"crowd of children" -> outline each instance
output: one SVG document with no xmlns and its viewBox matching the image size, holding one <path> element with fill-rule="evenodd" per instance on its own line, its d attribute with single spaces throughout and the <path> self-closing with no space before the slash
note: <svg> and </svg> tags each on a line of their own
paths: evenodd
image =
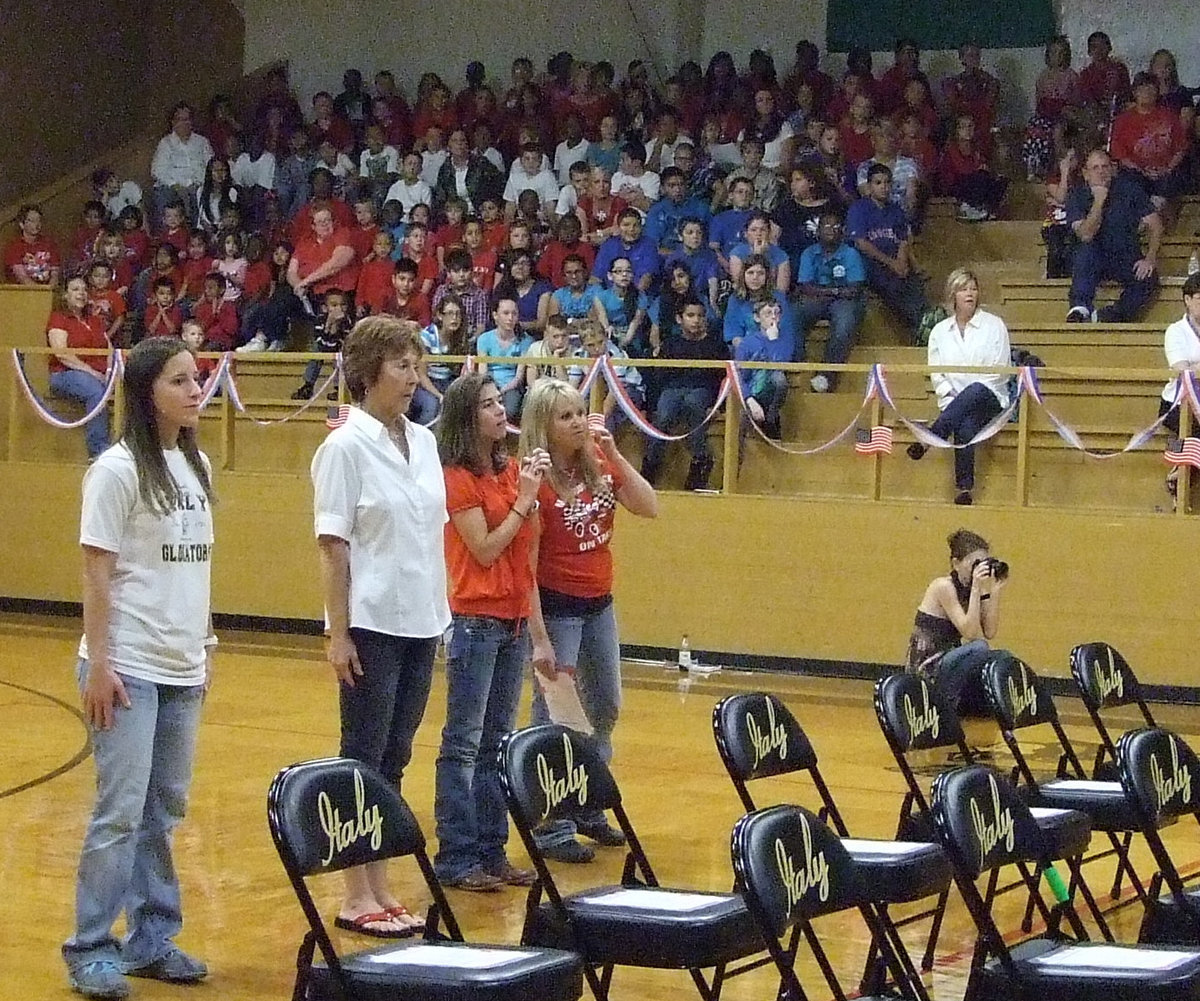
<svg viewBox="0 0 1200 1001">
<path fill-rule="evenodd" d="M 62 275 L 82 274 L 112 344 L 128 345 L 147 335 L 193 333 L 204 350 L 336 349 L 356 317 L 385 311 L 420 323 L 429 354 L 472 352 L 486 356 L 673 355 L 681 341 L 711 336 L 721 358 L 745 341 L 750 358 L 801 359 L 807 326 L 823 317 L 838 327 L 828 361 L 844 360 L 862 317 L 863 291 L 871 288 L 916 334 L 927 305 L 910 242 L 930 193 L 956 196 L 963 220 L 989 219 L 1000 209 L 1008 182 L 991 168 L 999 86 L 973 43 L 960 47 L 961 71 L 932 87 L 913 41 L 900 39 L 892 66 L 876 79 L 868 52 L 854 50 L 839 84 L 820 71 L 817 47 L 800 41 L 794 63 L 781 77 L 769 55 L 757 50 L 740 75 L 728 53 L 715 54 L 705 70 L 690 61 L 656 89 L 644 64 L 634 61 L 618 85 L 612 65 L 556 54 L 540 77 L 528 59 L 515 59 L 507 86 L 489 84 L 477 64 L 457 95 L 433 72 L 422 75 L 411 107 L 387 70 L 376 74 L 373 91 L 351 70 L 339 95 L 317 93 L 307 122 L 280 69 L 271 73 L 261 98 L 240 123 L 227 99 L 216 97 L 197 133 L 189 106 L 178 104 L 155 159 L 149 221 L 138 185 L 101 170 L 69 250 L 61 255 L 41 233 L 41 212 L 29 205 L 4 259 L 11 280 L 57 283 Z M 1088 41 L 1092 65 L 1075 76 L 1065 39 L 1052 39 L 1024 152 L 1030 174 L 1047 178 L 1051 211 L 1062 208 L 1087 130 L 1112 129 L 1114 155 L 1164 203 L 1187 188 L 1192 104 L 1164 50 L 1134 82 L 1101 32 Z M 322 296 L 297 284 L 292 259 L 321 209 L 329 211 L 341 241 L 354 248 L 353 280 Z M 701 413 L 710 385 L 669 393 L 670 376 L 621 367 L 629 396 L 665 424 Z M 582 374 L 583 367 L 548 361 L 545 365 L 493 364 L 509 417 L 518 420 L 523 389 L 547 370 Z M 432 420 L 451 371 L 431 361 L 414 405 L 416 416 Z M 778 437 L 781 385 L 758 381 L 767 397 L 748 408 L 752 418 Z M 1046 227 L 1053 261 L 1069 251 L 1052 214 Z M 313 362 L 294 398 L 311 397 L 322 367 Z M 691 482 L 701 484 L 707 459 L 697 442 Z M 171 150 L 206 163 L 172 169 Z M 812 379 L 815 392 L 832 388 L 832 372 Z M 1165 147 L 1146 153 L 1150 133 Z"/>
</svg>

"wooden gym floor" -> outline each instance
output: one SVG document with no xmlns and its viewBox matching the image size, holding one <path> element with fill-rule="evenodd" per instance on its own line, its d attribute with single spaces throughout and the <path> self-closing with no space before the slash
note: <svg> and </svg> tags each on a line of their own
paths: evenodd
<svg viewBox="0 0 1200 1001">
<path fill-rule="evenodd" d="M 142 980 L 134 983 L 136 998 L 282 999 L 290 996 L 295 954 L 305 923 L 270 842 L 265 819 L 265 794 L 271 778 L 283 764 L 336 752 L 338 728 L 334 687 L 317 639 L 225 633 L 219 653 L 218 674 L 201 729 L 190 811 L 175 844 L 184 889 L 186 924 L 180 944 L 209 962 L 212 973 L 206 985 L 188 990 Z M 759 689 L 775 692 L 789 704 L 812 739 L 849 826 L 856 836 L 892 837 L 903 786 L 875 722 L 868 682 L 729 672 L 688 680 L 658 665 L 627 665 L 624 709 L 616 736 L 615 770 L 631 816 L 663 884 L 726 890 L 731 880 L 727 840 L 741 810 L 713 745 L 710 718 L 714 702 L 727 693 Z M 0 989 L 0 998 L 70 998 L 58 949 L 71 927 L 74 868 L 91 805 L 93 774 L 72 675 L 79 625 L 73 621 L 14 616 L 0 619 Z M 451 891 L 451 901 L 468 939 L 512 943 L 519 935 L 525 892 L 513 889 L 489 896 Z M 444 709 L 444 686 L 439 672 L 403 790 L 431 838 L 434 763 Z M 928 979 L 935 1001 L 961 998 L 973 935 L 962 903 L 953 894 L 935 969 Z M 865 947 L 863 930 L 857 916 L 829 918 L 818 927 L 848 992 L 856 989 Z M 685 972 L 617 970 L 613 1001 L 655 997 L 663 1001 L 696 997 Z M 602 849 L 592 866 L 559 867 L 567 888 L 619 880 L 622 852 Z M 1170 830 L 1169 842 L 1180 865 L 1193 870 L 1200 861 L 1200 830 L 1185 823 Z M 738 1001 L 774 996 L 775 984 L 767 970 L 729 981 L 724 997 Z M 812 790 L 803 781 L 783 779 L 753 790 L 760 802 L 813 802 Z M 1159 721 L 1200 743 L 1200 708 L 1156 706 Z M 396 862 L 393 878 L 411 907 L 427 905 L 414 865 Z M 1064 700 L 1060 706 L 1076 745 L 1091 745 L 1088 722 L 1077 702 Z M 1111 917 L 1119 939 L 1135 940 L 1140 910 L 1127 906 Z M 829 996 L 807 959 L 802 970 L 813 1001 Z M 316 886 L 329 918 L 337 904 L 338 883 Z M 1001 927 L 1017 932 L 1020 904 L 1011 894 Z M 927 925 L 906 928 L 906 938 L 918 956 Z M 1090 880 L 1104 904 L 1112 868 Z M 373 941 L 337 933 L 341 947 L 360 948 Z M 999 736 L 980 728 L 972 742 L 987 745 Z M 525 858 L 514 835 L 511 856 L 520 865 Z"/>
</svg>

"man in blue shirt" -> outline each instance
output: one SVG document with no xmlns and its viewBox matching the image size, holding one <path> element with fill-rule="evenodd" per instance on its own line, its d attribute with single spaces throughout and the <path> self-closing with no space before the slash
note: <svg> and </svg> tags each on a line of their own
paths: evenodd
<svg viewBox="0 0 1200 1001">
<path fill-rule="evenodd" d="M 796 315 L 799 329 L 796 360 L 803 360 L 806 335 L 817 320 L 826 319 L 831 324 L 824 361 L 829 364 L 845 364 L 864 317 L 866 270 L 861 254 L 843 240 L 843 226 L 838 212 L 828 211 L 821 214 L 818 230 L 818 242 L 801 253 L 797 281 Z M 814 392 L 828 392 L 836 385 L 837 375 L 833 371 L 815 374 L 810 384 Z"/>
<path fill-rule="evenodd" d="M 655 242 L 644 233 L 640 214 L 634 208 L 625 208 L 618 217 L 618 234 L 608 238 L 598 248 L 592 272 L 592 282 L 602 284 L 606 279 L 614 260 L 618 257 L 628 257 L 633 265 L 635 283 L 641 292 L 649 292 L 657 279 L 660 263 L 660 257 Z"/>
<path fill-rule="evenodd" d="M 680 247 L 682 223 L 686 219 L 698 219 L 706 222 L 710 214 L 708 204 L 698 197 L 687 197 L 687 181 L 681 169 L 669 166 L 661 174 L 663 196 L 650 207 L 646 215 L 645 235 L 654 241 L 662 255 L 667 256 Z"/>
<path fill-rule="evenodd" d="M 922 319 L 928 307 L 922 278 L 914 272 L 911 256 L 909 225 L 903 210 L 889 199 L 893 173 L 886 165 L 876 163 L 869 168 L 867 180 L 867 196 L 854 202 L 847 215 L 846 235 L 865 260 L 868 286 L 897 314 L 915 336 Z"/>
<path fill-rule="evenodd" d="M 1144 310 L 1158 284 L 1156 269 L 1157 255 L 1162 234 L 1162 223 L 1150 199 L 1140 185 L 1124 174 L 1116 172 L 1109 154 L 1100 148 L 1087 155 L 1083 169 L 1083 183 L 1076 184 L 1068 194 L 1066 205 L 1067 221 L 1080 242 L 1075 251 L 1067 322 L 1134 322 Z M 1104 279 L 1119 283 L 1123 288 L 1117 302 L 1097 312 L 1093 308 L 1096 287 Z M 1148 233 L 1148 246 L 1144 255 L 1141 250 L 1139 237 L 1142 229 Z"/>
</svg>

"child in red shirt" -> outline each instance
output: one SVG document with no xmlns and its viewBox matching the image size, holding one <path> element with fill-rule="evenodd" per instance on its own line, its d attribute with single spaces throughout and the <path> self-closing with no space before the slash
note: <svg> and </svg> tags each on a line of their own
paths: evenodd
<svg viewBox="0 0 1200 1001">
<path fill-rule="evenodd" d="M 244 253 L 247 261 L 247 267 L 243 284 L 243 301 L 248 304 L 265 300 L 269 296 L 272 277 L 270 264 L 264 260 L 266 243 L 260 234 L 255 233 L 250 235 L 246 242 Z"/>
<path fill-rule="evenodd" d="M 371 252 L 367 255 L 360 269 L 356 290 L 355 303 L 359 318 L 384 311 L 385 306 L 392 293 L 392 278 L 396 264 L 390 259 L 393 248 L 393 240 L 391 234 L 384 230 L 379 230 L 376 234 Z"/>
<path fill-rule="evenodd" d="M 490 295 L 494 284 L 497 263 L 497 256 L 495 251 L 485 248 L 483 241 L 483 225 L 480 220 L 472 218 L 466 222 L 464 230 L 464 247 L 471 254 L 472 264 L 472 273 L 475 284 Z"/>
<path fill-rule="evenodd" d="M 112 272 L 106 261 L 94 261 L 88 272 L 88 294 L 90 306 L 94 314 L 103 318 L 109 343 L 121 345 L 120 337 L 127 307 L 124 298 L 111 288 Z"/>
<path fill-rule="evenodd" d="M 395 263 L 391 281 L 391 290 L 387 301 L 381 311 L 399 318 L 413 321 L 425 327 L 431 323 L 431 312 L 428 298 L 414 291 L 417 279 L 417 268 L 413 261 L 403 258 Z"/>
<path fill-rule="evenodd" d="M 196 319 L 189 319 L 183 323 L 179 331 L 179 335 L 185 344 L 193 354 L 206 350 L 204 343 L 204 333 L 203 326 Z M 202 359 L 196 358 L 197 372 L 202 383 L 206 383 L 217 363 L 212 359 Z"/>
<path fill-rule="evenodd" d="M 380 228 L 377 222 L 374 203 L 369 196 L 356 199 L 354 205 L 356 225 L 349 229 L 349 240 L 354 249 L 359 262 L 365 262 L 372 253 L 376 238 Z"/>
<path fill-rule="evenodd" d="M 183 208 L 178 204 L 170 204 L 163 209 L 163 228 L 158 238 L 158 243 L 170 245 L 174 249 L 177 259 L 181 262 L 187 255 L 187 249 L 190 235 L 187 228 Z"/>
<path fill-rule="evenodd" d="M 446 222 L 438 228 L 434 236 L 439 267 L 444 270 L 445 253 L 463 245 L 462 237 L 466 212 L 466 203 L 460 198 L 456 196 L 447 199 L 443 210 L 446 217 Z"/>
<path fill-rule="evenodd" d="M 82 214 L 82 222 L 72 238 L 69 250 L 70 258 L 79 264 L 85 264 L 97 256 L 98 242 L 102 234 L 105 211 L 103 203 L 94 200 L 86 202 Z"/>
<path fill-rule="evenodd" d="M 231 351 L 238 332 L 238 320 L 234 305 L 225 299 L 226 281 L 223 275 L 214 271 L 205 277 L 203 286 L 204 294 L 202 300 L 196 304 L 193 314 L 204 330 L 204 349 L 210 351 Z"/>
<path fill-rule="evenodd" d="M 120 233 L 113 229 L 106 229 L 100 240 L 101 256 L 112 272 L 112 287 L 123 296 L 128 294 L 133 285 L 136 276 L 133 267 L 126 258 L 126 247 Z"/>
<path fill-rule="evenodd" d="M 483 249 L 492 251 L 498 255 L 506 249 L 508 238 L 508 227 L 503 220 L 499 203 L 493 198 L 486 198 L 481 201 L 479 208 L 482 236 L 482 245 Z"/>
<path fill-rule="evenodd" d="M 182 311 L 176 303 L 175 288 L 169 277 L 158 277 L 153 283 L 152 302 L 147 306 L 144 319 L 145 336 L 170 336 L 179 335 L 183 327 L 183 318 Z M 192 350 L 200 350 L 198 346 Z"/>
<path fill-rule="evenodd" d="M 556 288 L 562 287 L 567 283 L 563 274 L 563 265 L 568 256 L 577 255 L 585 260 L 589 275 L 595 262 L 595 250 L 590 244 L 582 240 L 582 226 L 578 217 L 574 214 L 566 214 L 558 222 L 557 238 L 547 244 L 538 260 L 537 271 Z"/>
<path fill-rule="evenodd" d="M 121 234 L 126 248 L 125 256 L 136 273 L 150 264 L 150 240 L 144 228 L 144 218 L 140 209 L 132 205 L 123 208 L 117 218 L 122 230 Z"/>
<path fill-rule="evenodd" d="M 417 291 L 428 298 L 441 272 L 435 255 L 428 251 L 429 228 L 426 223 L 415 221 L 409 223 L 405 236 L 405 256 L 418 264 L 418 276 Z"/>
<path fill-rule="evenodd" d="M 944 151 L 938 170 L 939 189 L 961 201 L 959 218 L 968 221 L 978 221 L 994 217 L 1007 190 L 1007 180 L 991 173 L 985 157 L 975 144 L 975 123 L 973 117 L 963 114 L 956 119 L 954 136 Z"/>
<path fill-rule="evenodd" d="M 187 255 L 181 270 L 182 278 L 178 293 L 179 300 L 186 304 L 194 303 L 202 294 L 204 279 L 213 269 L 215 261 L 209 252 L 207 236 L 203 230 L 195 229 L 190 234 L 187 247 Z"/>
</svg>

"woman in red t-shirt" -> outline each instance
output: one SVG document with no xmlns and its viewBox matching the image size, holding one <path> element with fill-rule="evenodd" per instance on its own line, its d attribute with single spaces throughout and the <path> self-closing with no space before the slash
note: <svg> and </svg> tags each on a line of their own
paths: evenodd
<svg viewBox="0 0 1200 1001">
<path fill-rule="evenodd" d="M 578 391 L 560 379 L 540 379 L 528 393 L 523 409 L 520 454 L 533 457 L 539 448 L 549 453 L 551 464 L 539 491 L 540 539 L 538 545 L 537 578 L 542 613 L 553 650 L 556 671 L 575 672 L 581 703 L 604 761 L 612 759 L 611 738 L 621 703 L 620 652 L 612 597 L 613 565 L 609 547 L 618 503 L 637 516 L 652 518 L 658 514 L 656 491 L 620 453 L 602 421 L 589 422 L 586 405 Z M 541 852 L 548 858 L 569 862 L 590 862 L 594 851 L 574 838 L 577 831 L 601 845 L 618 846 L 625 842 L 621 832 L 611 827 L 599 809 L 583 821 L 557 820 L 534 832 Z M 539 686 L 534 686 L 533 723 L 550 722 L 549 712 Z"/>
<path fill-rule="evenodd" d="M 544 671 L 553 670 L 553 655 L 536 596 L 537 496 L 551 459 L 539 449 L 518 463 L 506 454 L 507 416 L 495 381 L 481 373 L 466 373 L 445 391 L 438 433 L 449 517 L 444 534 L 453 628 L 447 659 L 447 711 L 436 768 L 434 811 L 439 848 L 433 864 L 441 885 L 475 891 L 492 891 L 503 885 L 530 886 L 536 873 L 513 866 L 504 854 L 508 833 L 506 809 L 498 773 L 498 750 L 501 737 L 515 727 L 525 662 L 532 642 L 533 662 Z"/>
<path fill-rule="evenodd" d="M 104 318 L 90 308 L 87 282 L 82 276 L 68 281 L 63 297 L 63 309 L 52 312 L 47 323 L 47 343 L 57 353 L 49 356 L 49 388 L 58 395 L 81 402 L 88 413 L 97 407 L 105 392 L 108 356 L 100 354 L 79 356 L 68 350 L 74 348 L 109 349 Z M 108 447 L 109 426 L 107 408 L 103 408 L 85 427 L 85 439 L 89 456 L 94 459 Z"/>
</svg>

